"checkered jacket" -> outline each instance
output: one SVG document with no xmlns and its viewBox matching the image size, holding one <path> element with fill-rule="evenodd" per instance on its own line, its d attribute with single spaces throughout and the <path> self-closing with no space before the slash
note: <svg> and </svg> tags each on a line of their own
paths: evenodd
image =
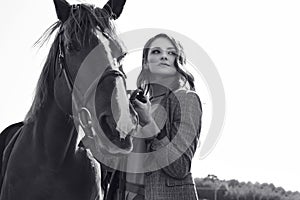
<svg viewBox="0 0 300 200">
<path fill-rule="evenodd" d="M 195 187 L 191 173 L 191 162 L 197 147 L 198 140 L 200 135 L 201 125 L 202 109 L 200 100 L 197 94 L 192 91 L 184 89 L 180 89 L 167 95 L 158 103 L 165 109 L 156 109 L 153 113 L 153 118 L 157 125 L 161 131 L 155 138 L 148 141 L 147 147 L 148 151 L 156 151 L 163 150 L 154 157 L 152 163 L 157 166 L 162 165 L 158 170 L 146 173 L 144 178 L 145 184 L 145 200 L 196 200 L 197 198 Z M 169 163 L 167 166 L 165 162 Z"/>
</svg>

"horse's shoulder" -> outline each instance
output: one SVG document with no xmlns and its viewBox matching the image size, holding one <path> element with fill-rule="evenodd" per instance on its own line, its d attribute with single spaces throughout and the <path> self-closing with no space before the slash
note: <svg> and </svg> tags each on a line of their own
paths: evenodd
<svg viewBox="0 0 300 200">
<path fill-rule="evenodd" d="M 6 145 L 17 131 L 24 125 L 24 122 L 20 122 L 13 124 L 4 129 L 0 134 L 0 142 L 2 145 Z"/>
<path fill-rule="evenodd" d="M 0 169 L 2 173 L 6 167 L 7 161 L 9 156 L 12 149 L 13 144 L 10 144 L 10 142 L 14 136 L 18 131 L 24 124 L 23 122 L 19 122 L 9 126 L 2 131 L 0 135 Z M 5 166 L 2 165 L 4 164 Z M 1 177 L 0 179 L 1 181 Z M 8 145 L 9 144 L 11 145 Z"/>
<path fill-rule="evenodd" d="M 15 123 L 11 125 L 10 125 L 3 130 L 0 134 L 1 135 L 2 135 L 15 130 L 16 131 L 24 125 L 24 122 L 17 122 L 19 123 Z"/>
</svg>

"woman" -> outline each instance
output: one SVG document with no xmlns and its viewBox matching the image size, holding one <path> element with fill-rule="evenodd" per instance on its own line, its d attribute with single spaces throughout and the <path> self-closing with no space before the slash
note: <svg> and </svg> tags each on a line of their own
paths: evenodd
<svg viewBox="0 0 300 200">
<path fill-rule="evenodd" d="M 197 199 L 197 196 L 192 176 L 190 171 L 192 159 L 196 150 L 198 140 L 200 135 L 202 110 L 200 99 L 194 91 L 194 79 L 192 75 L 183 69 L 186 61 L 182 46 L 173 38 L 165 34 L 158 34 L 149 40 L 144 46 L 143 53 L 142 69 L 137 81 L 137 87 L 145 91 L 147 103 L 144 103 L 137 99 L 132 102 L 140 118 L 140 138 L 135 139 L 135 152 L 155 152 L 161 150 L 160 153 L 155 155 L 151 160 L 152 170 L 144 169 L 151 172 L 144 173 L 126 173 L 126 186 L 125 199 L 130 200 L 136 200 L 140 199 L 155 200 L 161 199 L 166 200 L 174 200 L 178 199 L 191 200 Z M 138 165 L 143 166 L 145 160 L 140 162 L 129 156 L 127 163 L 128 168 L 132 169 Z"/>
</svg>

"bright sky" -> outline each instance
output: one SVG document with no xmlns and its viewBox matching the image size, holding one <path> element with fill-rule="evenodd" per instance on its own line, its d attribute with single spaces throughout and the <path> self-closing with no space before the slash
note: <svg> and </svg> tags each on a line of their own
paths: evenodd
<svg viewBox="0 0 300 200">
<path fill-rule="evenodd" d="M 223 82 L 226 98 L 226 118 L 221 137 L 213 151 L 205 158 L 201 160 L 196 156 L 193 161 L 193 170 L 194 177 L 204 177 L 210 174 L 215 174 L 221 179 L 236 179 L 240 181 L 244 181 L 273 183 L 277 186 L 281 186 L 287 190 L 300 191 L 300 164 L 299 157 L 300 147 L 299 143 L 300 139 L 299 115 L 300 111 L 299 75 L 300 62 L 299 58 L 300 52 L 300 11 L 300 2 L 296 0 L 254 0 L 250 1 L 230 0 L 226 1 L 216 0 L 209 1 L 195 0 L 180 1 L 176 0 L 128 0 L 122 16 L 117 22 L 118 32 L 123 33 L 136 29 L 147 28 L 160 28 L 179 32 L 194 41 L 201 46 L 214 63 Z M 0 100 L 0 130 L 15 122 L 21 121 L 24 117 L 31 104 L 33 94 L 48 48 L 44 47 L 39 51 L 31 46 L 49 26 L 56 21 L 56 14 L 52 0 L 44 1 L 28 0 L 26 1 L 5 1 L 1 3 L 0 22 L 1 26 L 0 39 L 0 59 L 2 63 L 0 69 L 0 90 L 2 94 Z M 208 91 L 201 77 L 196 75 L 200 98 L 204 104 L 203 128 L 201 142 L 203 142 L 210 124 L 211 104 Z M 141 57 L 132 55 L 136 59 L 135 63 L 139 65 Z M 103 5 L 105 1 L 98 4 Z"/>
</svg>

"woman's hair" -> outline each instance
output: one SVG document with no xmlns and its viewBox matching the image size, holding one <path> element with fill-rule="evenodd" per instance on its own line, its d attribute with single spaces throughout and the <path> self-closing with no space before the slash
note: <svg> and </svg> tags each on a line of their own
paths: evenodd
<svg viewBox="0 0 300 200">
<path fill-rule="evenodd" d="M 143 49 L 142 62 L 142 69 L 137 79 L 137 87 L 142 89 L 148 93 L 151 87 L 150 79 L 151 81 L 151 73 L 148 67 L 147 68 L 148 56 L 150 49 L 150 47 L 152 43 L 155 39 L 163 37 L 164 38 L 169 39 L 174 46 L 176 51 L 176 57 L 174 65 L 177 71 L 180 75 L 179 77 L 178 84 L 181 86 L 186 86 L 186 83 L 190 84 L 189 85 L 189 89 L 194 90 L 195 90 L 194 82 L 194 78 L 193 75 L 183 68 L 186 63 L 186 57 L 183 48 L 180 43 L 180 42 L 176 40 L 172 37 L 166 34 L 162 33 L 156 35 L 148 40 L 145 45 Z"/>
</svg>

